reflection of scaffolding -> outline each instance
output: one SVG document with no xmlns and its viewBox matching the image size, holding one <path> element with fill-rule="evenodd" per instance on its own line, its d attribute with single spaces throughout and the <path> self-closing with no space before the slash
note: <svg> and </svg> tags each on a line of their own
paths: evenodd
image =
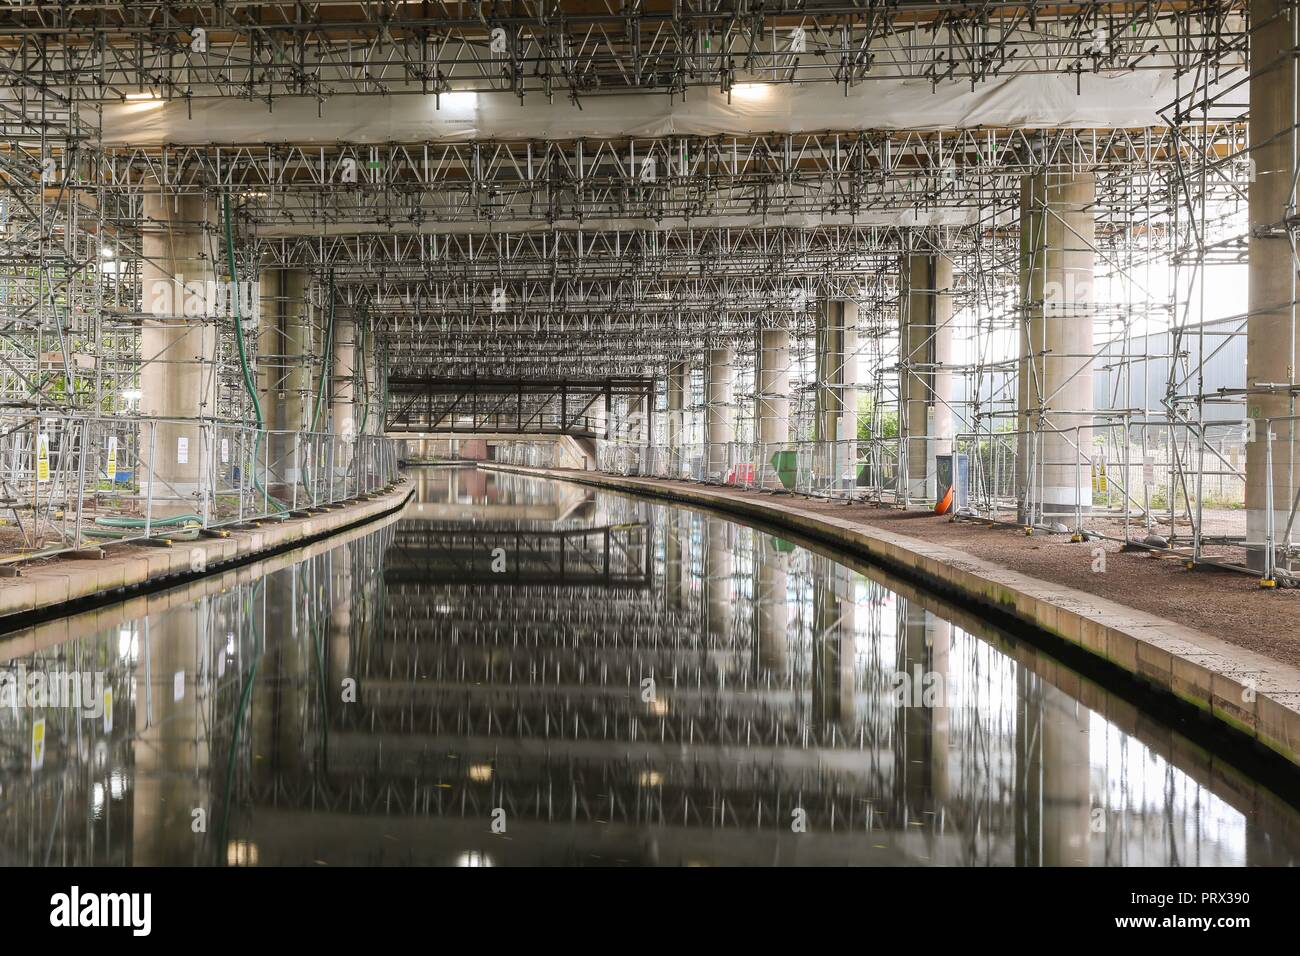
<svg viewBox="0 0 1300 956">
<path fill-rule="evenodd" d="M 65 636 L 1 662 L 0 666 L 107 668 L 118 707 L 112 728 L 51 710 L 0 710 L 0 752 L 0 859 L 7 863 L 194 864 L 255 865 L 327 858 L 313 848 L 324 833 L 335 859 L 378 861 L 374 835 L 434 816 L 444 824 L 378 858 L 452 862 L 498 807 L 506 810 L 510 842 L 553 864 L 566 846 L 608 843 L 614 821 L 657 841 L 661 863 L 682 859 L 743 860 L 771 851 L 798 809 L 807 815 L 800 862 L 1106 864 L 1290 862 L 1298 850 L 1296 813 L 1262 789 L 1227 787 L 1213 763 L 1093 684 L 1061 687 L 1061 666 L 884 578 L 871 577 L 752 529 L 619 496 L 600 495 L 596 513 L 640 539 L 648 581 L 636 589 L 575 580 L 566 586 L 524 583 L 388 580 L 408 538 L 445 533 L 409 518 L 224 591 L 218 585 L 147 620 L 98 612 L 61 623 Z M 503 502 L 523 505 L 556 485 L 498 475 Z M 48 762 L 34 773 L 26 743 L 39 716 L 50 728 Z M 514 533 L 465 522 L 446 537 Z M 206 833 L 190 827 L 194 807 L 209 809 Z M 1104 833 L 1091 826 L 1094 807 L 1107 814 Z M 899 674 L 920 680 L 899 698 Z M 936 674 L 940 696 L 923 697 Z M 339 699 L 351 678 L 356 700 Z"/>
<path fill-rule="evenodd" d="M 404 582 L 434 585 L 453 583 L 491 582 L 514 585 L 539 584 L 574 586 L 597 584 L 622 587 L 644 586 L 646 579 L 644 529 L 634 526 L 565 528 L 553 530 L 470 530 L 448 523 L 419 522 L 401 525 L 387 560 L 384 579 L 392 587 Z"/>
</svg>

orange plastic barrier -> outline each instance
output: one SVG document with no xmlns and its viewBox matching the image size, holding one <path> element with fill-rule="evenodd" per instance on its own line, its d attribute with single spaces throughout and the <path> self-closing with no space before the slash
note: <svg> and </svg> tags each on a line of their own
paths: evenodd
<svg viewBox="0 0 1300 956">
<path fill-rule="evenodd" d="M 725 479 L 725 483 L 730 484 L 737 484 L 752 485 L 754 480 L 755 472 L 753 463 L 738 463 L 727 475 Z"/>
</svg>

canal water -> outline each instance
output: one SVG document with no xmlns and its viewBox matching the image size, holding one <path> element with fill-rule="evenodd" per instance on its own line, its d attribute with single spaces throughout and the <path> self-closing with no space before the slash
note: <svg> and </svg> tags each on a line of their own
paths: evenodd
<svg viewBox="0 0 1300 956">
<path fill-rule="evenodd" d="M 1288 865 L 1300 859 L 1300 819 L 1292 806 L 1152 716 L 977 618 L 877 572 L 716 516 L 563 483 L 462 467 L 415 470 L 416 498 L 399 517 L 267 562 L 0 639 L 0 864 L 205 866 L 395 864 L 465 865 Z"/>
</svg>

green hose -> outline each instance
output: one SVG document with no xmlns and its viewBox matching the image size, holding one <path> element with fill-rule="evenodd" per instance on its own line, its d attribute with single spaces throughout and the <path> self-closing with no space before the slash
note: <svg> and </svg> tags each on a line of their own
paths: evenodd
<svg viewBox="0 0 1300 956">
<path fill-rule="evenodd" d="M 333 340 L 335 319 L 334 282 L 333 271 L 329 276 L 329 309 L 327 334 L 321 373 L 317 389 L 317 398 L 312 420 L 312 432 L 319 431 L 319 426 L 326 386 L 327 376 L 332 366 Z"/>
<path fill-rule="evenodd" d="M 261 653 L 264 649 L 259 646 L 261 636 L 258 632 L 255 611 L 257 599 L 265 582 L 265 577 L 259 579 L 250 591 L 250 597 L 245 607 L 253 637 L 253 649 L 254 657 L 241 693 L 239 708 L 236 713 L 225 777 L 222 816 L 218 842 L 214 845 L 218 856 L 226 846 L 236 757 L 241 733 L 249 707 Z"/>
<path fill-rule="evenodd" d="M 172 533 L 166 536 L 175 540 L 196 540 L 203 521 L 200 515 L 191 513 L 149 519 L 120 516 L 105 516 L 96 518 L 93 526 L 82 531 L 86 536 L 98 538 L 117 539 L 139 536 L 133 533 L 148 527 L 152 529 L 172 529 Z"/>
<path fill-rule="evenodd" d="M 257 432 L 252 452 L 252 474 L 255 489 L 263 494 L 264 500 L 273 502 L 282 519 L 289 510 L 270 495 L 257 473 L 256 463 L 265 425 L 263 414 L 248 360 L 239 305 L 239 294 L 230 296 L 234 313 L 236 340 L 244 383 L 255 413 Z M 229 196 L 227 192 L 223 196 L 223 212 L 226 256 L 232 284 L 238 291 L 238 275 L 234 251 L 232 219 L 230 209 Z"/>
<path fill-rule="evenodd" d="M 357 435 L 364 435 L 369 416 L 370 408 L 369 379 L 366 369 L 368 347 L 366 343 L 367 336 L 364 328 L 358 339 L 361 346 L 361 356 L 357 363 L 362 371 L 362 392 L 364 400 L 362 421 Z"/>
</svg>

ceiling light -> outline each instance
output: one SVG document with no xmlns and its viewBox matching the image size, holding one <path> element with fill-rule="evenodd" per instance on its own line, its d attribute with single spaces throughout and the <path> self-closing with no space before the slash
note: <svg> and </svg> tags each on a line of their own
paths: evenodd
<svg viewBox="0 0 1300 956">
<path fill-rule="evenodd" d="M 155 92 L 137 92 L 125 94 L 124 98 L 128 101 L 138 102 L 147 101 L 156 101 L 161 99 Z"/>
<path fill-rule="evenodd" d="M 732 86 L 730 90 L 732 97 L 748 100 L 756 100 L 766 98 L 771 90 L 771 85 L 764 83 L 740 83 Z"/>
<path fill-rule="evenodd" d="M 442 92 L 437 100 L 439 108 L 466 109 L 471 108 L 476 105 L 478 95 L 475 91 L 459 90 Z"/>
</svg>

